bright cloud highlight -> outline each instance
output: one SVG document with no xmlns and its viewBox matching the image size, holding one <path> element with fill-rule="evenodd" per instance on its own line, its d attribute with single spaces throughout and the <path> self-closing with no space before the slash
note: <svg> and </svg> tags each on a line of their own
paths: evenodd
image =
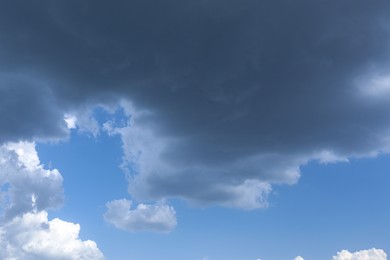
<svg viewBox="0 0 390 260">
<path fill-rule="evenodd" d="M 47 212 L 43 211 L 36 213 L 27 213 L 21 216 L 18 216 L 6 224 L 0 227 L 0 258 L 8 260 L 15 259 L 27 259 L 31 260 L 52 259 L 87 260 L 99 260 L 104 259 L 103 255 L 98 248 L 95 242 L 90 240 L 83 241 L 78 237 L 80 229 L 79 225 L 61 220 L 57 218 L 52 220 L 48 220 Z"/>
</svg>

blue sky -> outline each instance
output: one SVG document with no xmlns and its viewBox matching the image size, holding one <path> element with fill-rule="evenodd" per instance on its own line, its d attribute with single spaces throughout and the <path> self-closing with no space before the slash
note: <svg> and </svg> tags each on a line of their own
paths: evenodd
<svg viewBox="0 0 390 260">
<path fill-rule="evenodd" d="M 385 260 L 389 251 L 389 219 L 390 109 L 390 2 L 385 0 L 370 1 L 252 0 L 189 0 L 105 1 L 101 0 L 33 1 L 0 1 L 0 259 L 144 260 L 161 259 L 217 260 L 222 259 L 280 259 Z"/>
</svg>

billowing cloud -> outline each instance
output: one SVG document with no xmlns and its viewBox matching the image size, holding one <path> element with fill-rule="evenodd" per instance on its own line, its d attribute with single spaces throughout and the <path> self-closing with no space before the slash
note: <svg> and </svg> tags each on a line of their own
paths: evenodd
<svg viewBox="0 0 390 260">
<path fill-rule="evenodd" d="M 63 199 L 62 177 L 59 171 L 55 169 L 51 170 L 45 169 L 40 162 L 34 143 L 25 142 L 3 144 L 0 148 L 0 211 L 1 215 L 0 230 L 0 258 L 8 260 L 15 259 L 30 259 L 34 260 L 43 259 L 103 259 L 103 255 L 97 247 L 95 242 L 89 240 L 83 241 L 78 237 L 80 225 L 58 219 L 48 220 L 47 209 L 57 208 L 62 205 Z"/>
<path fill-rule="evenodd" d="M 26 213 L 16 217 L 4 225 L 0 226 L 0 258 L 5 260 L 18 259 L 22 260 L 25 259 L 35 260 L 48 259 L 96 260 L 104 259 L 103 255 L 98 248 L 95 242 L 90 240 L 82 241 L 79 237 L 80 226 L 77 224 L 66 222 L 57 218 L 52 220 L 48 220 L 47 212 L 41 211 L 42 212 Z"/>
<path fill-rule="evenodd" d="M 140 199 L 158 199 L 166 197 L 179 197 L 187 200 L 192 203 L 202 205 L 216 204 L 228 207 L 233 207 L 247 209 L 252 209 L 260 207 L 265 207 L 267 204 L 267 196 L 271 190 L 270 185 L 266 182 L 254 178 L 250 179 L 246 176 L 241 177 L 236 175 L 235 171 L 239 171 L 239 167 L 245 167 L 246 162 L 235 162 L 225 165 L 224 170 L 217 167 L 208 167 L 196 161 L 186 164 L 172 158 L 167 158 L 165 153 L 176 148 L 171 146 L 180 145 L 180 140 L 169 138 L 165 138 L 156 136 L 152 129 L 143 128 L 138 125 L 139 121 L 144 116 L 133 112 L 125 111 L 131 118 L 126 127 L 115 128 L 110 124 L 106 124 L 105 127 L 110 134 L 118 134 L 122 137 L 125 162 L 130 170 L 129 181 L 129 193 Z M 298 174 L 294 168 L 290 173 L 286 173 L 283 177 L 287 178 L 291 178 L 293 183 Z M 269 161 L 271 158 L 264 158 L 263 162 Z M 217 181 L 225 175 L 225 180 Z M 273 174 L 269 174 L 271 179 Z M 250 171 L 255 169 L 247 169 Z M 274 167 L 270 170 L 275 170 Z"/>
<path fill-rule="evenodd" d="M 159 203 L 154 205 L 139 204 L 135 209 L 131 209 L 132 202 L 125 199 L 108 202 L 106 205 L 108 209 L 104 215 L 105 220 L 120 229 L 132 232 L 143 231 L 168 232 L 174 229 L 177 225 L 176 214 L 174 208 L 163 203 Z"/>
<path fill-rule="evenodd" d="M 8 143 L 0 146 L 0 212 L 3 220 L 9 220 L 17 215 L 35 210 L 39 211 L 47 209 L 57 208 L 62 205 L 63 199 L 62 177 L 60 173 L 57 169 L 49 170 L 44 168 L 40 161 L 37 153 L 35 149 L 35 143 L 20 142 L 18 143 Z"/>
<path fill-rule="evenodd" d="M 125 109 L 131 123 L 114 129 L 123 139 L 125 159 L 131 172 L 129 190 L 136 199 L 178 197 L 199 205 L 218 205 L 248 209 L 265 207 L 267 195 L 274 184 L 292 184 L 298 182 L 301 166 L 312 160 L 323 162 L 345 161 L 352 157 L 372 156 L 390 151 L 389 77 L 390 39 L 389 25 L 390 1 L 342 1 L 314 4 L 310 0 L 290 1 L 198 1 L 117 1 L 108 8 L 105 1 L 97 0 L 56 2 L 44 0 L 22 4 L 18 1 L 0 3 L 0 34 L 2 38 L 0 49 L 0 116 L 1 120 L 0 141 L 62 138 L 70 133 L 63 115 L 87 109 L 94 105 L 112 105 L 124 100 L 133 104 L 133 110 Z M 91 131 L 97 131 L 93 122 Z"/>
<path fill-rule="evenodd" d="M 347 250 L 343 250 L 337 253 L 337 255 L 333 256 L 332 260 L 387 260 L 387 254 L 381 249 L 372 248 L 372 249 L 358 251 L 354 252 L 350 252 Z"/>
</svg>

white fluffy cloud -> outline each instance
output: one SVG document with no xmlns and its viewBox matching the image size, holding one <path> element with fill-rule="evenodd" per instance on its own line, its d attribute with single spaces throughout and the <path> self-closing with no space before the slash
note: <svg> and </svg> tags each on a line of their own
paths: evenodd
<svg viewBox="0 0 390 260">
<path fill-rule="evenodd" d="M 358 251 L 354 252 L 350 252 L 347 250 L 343 250 L 337 253 L 337 255 L 333 256 L 333 260 L 387 260 L 387 254 L 381 249 L 372 248 L 372 249 Z"/>
<path fill-rule="evenodd" d="M 103 255 L 98 248 L 95 242 L 89 240 L 83 241 L 78 237 L 80 229 L 79 225 L 61 220 L 57 218 L 52 220 L 48 220 L 47 212 L 42 211 L 37 213 L 27 213 L 16 217 L 6 224 L 0 227 L 0 258 L 7 260 L 16 259 L 20 260 L 25 259 L 33 260 L 50 259 L 94 260 L 104 259 Z"/>
<path fill-rule="evenodd" d="M 35 144 L 27 142 L 20 142 L 18 143 L 10 143 L 0 146 L 0 210 L 2 217 L 6 220 L 10 219 L 19 214 L 25 213 L 34 210 L 41 210 L 59 207 L 63 201 L 62 177 L 60 173 L 57 169 L 49 170 L 44 168 L 40 161 L 37 153 L 35 149 Z"/>
<path fill-rule="evenodd" d="M 144 231 L 168 232 L 174 229 L 177 225 L 176 214 L 174 208 L 163 203 L 152 205 L 139 204 L 135 209 L 131 209 L 132 202 L 125 199 L 108 202 L 106 205 L 108 209 L 104 215 L 105 220 L 120 229 L 126 230 L 131 232 Z"/>
<path fill-rule="evenodd" d="M 62 176 L 58 170 L 48 170 L 41 164 L 34 143 L 26 142 L 17 143 L 8 143 L 0 146 L 0 211 L 2 219 L 0 223 L 0 258 L 8 260 L 68 259 L 82 260 L 87 259 L 103 259 L 103 255 L 97 247 L 95 242 L 89 240 L 81 241 L 78 236 L 81 226 L 58 219 L 48 220 L 47 209 L 59 207 L 63 201 Z"/>
<path fill-rule="evenodd" d="M 300 256 L 296 256 L 293 260 L 304 260 L 304 258 Z"/>
</svg>

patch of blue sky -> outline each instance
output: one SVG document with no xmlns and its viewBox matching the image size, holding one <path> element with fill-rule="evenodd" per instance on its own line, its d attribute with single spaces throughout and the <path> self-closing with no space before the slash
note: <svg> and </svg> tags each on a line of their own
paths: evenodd
<svg viewBox="0 0 390 260">
<path fill-rule="evenodd" d="M 98 236 L 103 222 L 102 215 L 105 210 L 105 203 L 110 200 L 128 196 L 126 179 L 119 167 L 121 160 L 121 142 L 118 136 L 108 136 L 103 133 L 96 138 L 74 132 L 68 142 L 60 142 L 56 144 L 37 144 L 37 150 L 43 164 L 59 169 L 64 179 L 63 184 L 65 192 L 65 202 L 63 207 L 59 210 L 51 212 L 51 216 L 57 216 L 72 221 L 80 223 L 82 228 L 81 235 L 89 238 Z"/>
<path fill-rule="evenodd" d="M 93 109 L 92 114 L 93 117 L 98 123 L 101 126 L 107 122 L 109 122 L 113 124 L 113 126 L 118 127 L 123 127 L 127 125 L 129 119 L 130 118 L 125 115 L 124 110 L 122 106 L 118 106 L 111 108 L 108 109 L 104 107 L 102 107 L 98 106 Z"/>
</svg>

